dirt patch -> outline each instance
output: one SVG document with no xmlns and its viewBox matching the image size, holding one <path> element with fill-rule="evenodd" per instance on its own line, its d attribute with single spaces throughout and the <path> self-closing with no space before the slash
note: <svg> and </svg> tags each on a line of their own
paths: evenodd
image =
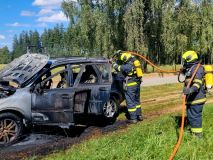
<svg viewBox="0 0 213 160">
<path fill-rule="evenodd" d="M 162 110 L 147 112 L 149 113 L 145 114 L 145 119 L 146 119 L 150 120 L 160 116 L 168 114 L 177 112 L 181 111 L 182 107 L 181 105 L 177 105 L 169 108 L 160 109 Z"/>
<path fill-rule="evenodd" d="M 163 101 L 167 101 L 173 99 L 181 98 L 181 93 L 176 93 L 178 92 L 174 93 L 173 92 L 169 93 L 170 94 L 163 96 L 165 97 L 152 98 L 144 100 L 144 102 L 142 99 L 142 105 L 148 103 L 161 103 Z"/>
<path fill-rule="evenodd" d="M 155 73 L 145 73 L 143 76 L 143 77 L 148 78 L 162 77 L 176 76 L 179 74 L 175 73 L 162 73 L 159 72 Z"/>
</svg>

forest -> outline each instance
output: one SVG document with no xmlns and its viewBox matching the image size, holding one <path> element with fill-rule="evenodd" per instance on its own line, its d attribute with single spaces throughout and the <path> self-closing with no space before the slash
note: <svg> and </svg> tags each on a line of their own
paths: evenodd
<svg viewBox="0 0 213 160">
<path fill-rule="evenodd" d="M 10 52 L 7 47 L 0 49 L 1 63 L 7 63 L 11 60 L 25 53 L 28 45 L 44 46 L 51 57 L 72 56 L 106 57 L 110 58 L 116 50 L 129 50 L 137 52 L 144 55 L 158 65 L 169 64 L 179 64 L 181 60 L 181 54 L 187 50 L 195 50 L 199 55 L 203 63 L 212 63 L 213 59 L 213 0 L 124 0 L 78 0 L 77 2 L 69 1 L 62 2 L 61 7 L 64 13 L 69 19 L 69 26 L 65 28 L 62 24 L 58 24 L 52 29 L 45 29 L 41 35 L 36 31 L 23 31 L 20 35 L 16 35 L 13 40 L 13 50 Z M 37 52 L 41 50 L 35 49 L 31 50 Z"/>
</svg>

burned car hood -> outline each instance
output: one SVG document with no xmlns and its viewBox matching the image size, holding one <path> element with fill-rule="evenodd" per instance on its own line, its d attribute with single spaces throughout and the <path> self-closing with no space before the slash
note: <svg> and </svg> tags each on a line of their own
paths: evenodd
<svg viewBox="0 0 213 160">
<path fill-rule="evenodd" d="M 35 54 L 25 54 L 18 58 L 17 58 L 14 60 L 0 71 L 0 81 L 13 81 L 19 84 L 20 85 L 27 81 L 28 80 L 42 69 L 47 63 L 49 59 L 50 58 L 46 55 L 38 54 L 33 53 Z"/>
</svg>

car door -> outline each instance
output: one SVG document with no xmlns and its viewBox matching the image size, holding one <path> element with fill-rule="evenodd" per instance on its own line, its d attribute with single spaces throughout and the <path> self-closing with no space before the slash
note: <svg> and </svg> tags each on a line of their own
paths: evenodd
<svg viewBox="0 0 213 160">
<path fill-rule="evenodd" d="M 98 109 L 100 114 L 103 114 L 103 108 L 104 104 L 108 102 L 110 98 L 111 88 L 112 81 L 111 72 L 111 68 L 109 64 L 105 63 L 101 63 L 99 64 L 95 64 L 94 67 L 99 77 L 99 82 L 97 86 L 98 92 L 98 96 L 96 96 L 98 100 L 99 99 L 101 101 L 98 107 L 99 107 Z M 96 107 L 94 106 L 96 105 L 92 105 L 92 108 Z M 95 91 L 94 93 L 96 93 Z"/>
<path fill-rule="evenodd" d="M 110 97 L 111 83 L 111 74 L 109 73 L 110 69 L 109 66 L 108 66 L 104 64 L 85 64 L 85 67 L 82 73 L 82 74 L 79 75 L 79 81 L 76 85 L 82 90 L 88 90 L 89 94 L 89 99 L 88 106 L 87 110 L 89 114 L 103 114 L 103 108 L 104 104 L 108 101 Z"/>
<path fill-rule="evenodd" d="M 32 119 L 34 123 L 59 124 L 62 125 L 62 124 L 66 124 L 70 125 L 74 122 L 73 117 L 73 99 L 74 91 L 70 84 L 71 79 L 70 78 L 70 74 L 69 66 L 60 66 L 60 67 L 52 69 L 52 70 L 45 72 L 45 73 L 41 78 L 41 82 L 37 83 L 33 91 L 32 96 Z"/>
</svg>

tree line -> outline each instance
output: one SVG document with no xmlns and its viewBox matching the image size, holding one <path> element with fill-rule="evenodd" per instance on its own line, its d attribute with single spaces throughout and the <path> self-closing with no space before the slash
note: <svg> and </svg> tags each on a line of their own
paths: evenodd
<svg viewBox="0 0 213 160">
<path fill-rule="evenodd" d="M 185 50 L 194 50 L 198 52 L 204 63 L 212 63 L 213 59 L 213 4 L 212 0 L 127 0 L 79 0 L 76 2 L 68 1 L 64 1 L 61 5 L 63 11 L 70 21 L 68 28 L 64 29 L 63 25 L 58 24 L 52 29 L 45 29 L 41 35 L 36 31 L 23 32 L 18 36 L 14 37 L 13 46 L 12 59 L 25 53 L 27 45 L 39 45 L 38 42 L 42 42 L 42 46 L 46 47 L 51 56 L 92 56 L 98 56 L 111 57 L 116 50 L 129 50 L 138 52 L 144 55 L 158 65 L 165 64 L 175 64 L 180 63 L 181 55 Z"/>
</svg>

